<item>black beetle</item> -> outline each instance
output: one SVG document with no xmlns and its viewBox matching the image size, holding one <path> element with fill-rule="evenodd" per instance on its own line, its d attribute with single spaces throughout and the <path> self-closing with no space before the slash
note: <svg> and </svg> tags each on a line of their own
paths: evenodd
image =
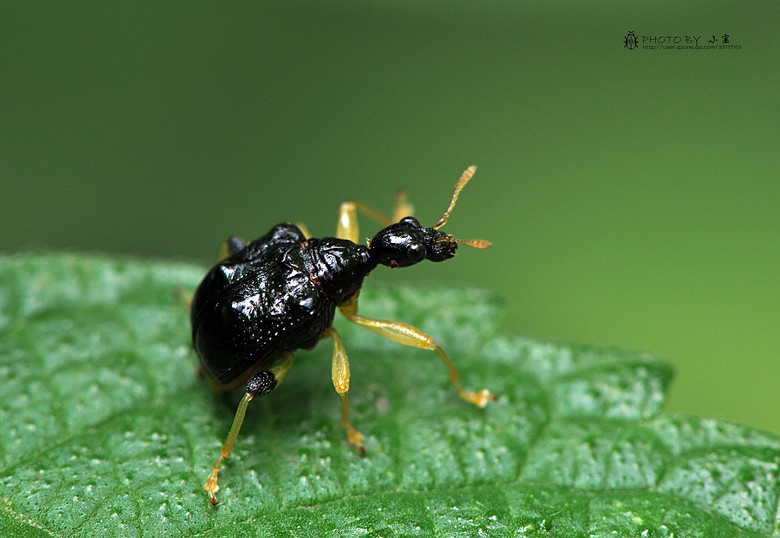
<svg viewBox="0 0 780 538">
<path fill-rule="evenodd" d="M 396 342 L 436 352 L 448 368 L 451 380 L 460 396 L 481 407 L 493 396 L 486 390 L 471 392 L 460 386 L 458 372 L 446 354 L 427 334 L 406 323 L 365 318 L 357 314 L 358 296 L 365 276 L 379 264 L 394 267 L 406 267 L 426 259 L 438 262 L 453 257 L 459 243 L 485 249 L 491 243 L 481 240 L 459 240 L 439 230 L 445 224 L 461 190 L 476 170 L 473 165 L 465 171 L 457 183 L 449 207 L 433 227 L 423 227 L 413 216 L 399 218 L 409 210 L 400 198 L 396 205 L 395 222 L 356 202 L 341 204 L 337 237 L 308 238 L 298 226 L 288 223 L 278 224 L 262 237 L 248 243 L 234 236 L 225 243 L 221 261 L 207 273 L 194 295 L 191 305 L 191 320 L 193 345 L 205 373 L 218 389 L 232 389 L 247 382 L 246 391 L 239 404 L 232 427 L 204 487 L 212 504 L 217 504 L 218 474 L 222 461 L 229 457 L 251 399 L 270 393 L 282 380 L 291 366 L 293 350 L 313 348 L 322 337 L 332 337 L 334 345 L 332 380 L 341 400 L 342 420 L 349 442 L 363 452 L 362 435 L 350 424 L 348 394 L 350 376 L 348 360 L 340 337 L 331 326 L 337 306 L 347 319 Z M 358 243 L 357 209 L 387 224 L 365 246 Z"/>
</svg>

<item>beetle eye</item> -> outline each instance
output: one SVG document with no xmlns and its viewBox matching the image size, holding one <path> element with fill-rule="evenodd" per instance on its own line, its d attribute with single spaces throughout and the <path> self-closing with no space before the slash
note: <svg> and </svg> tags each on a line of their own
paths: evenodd
<svg viewBox="0 0 780 538">
<path fill-rule="evenodd" d="M 423 244 L 414 242 L 407 245 L 406 257 L 410 262 L 415 263 L 423 260 L 425 256 L 425 248 Z"/>
</svg>

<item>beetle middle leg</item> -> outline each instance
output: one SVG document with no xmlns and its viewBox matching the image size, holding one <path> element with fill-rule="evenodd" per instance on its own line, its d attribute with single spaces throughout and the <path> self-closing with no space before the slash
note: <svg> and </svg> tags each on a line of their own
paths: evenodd
<svg viewBox="0 0 780 538">
<path fill-rule="evenodd" d="M 349 389 L 350 375 L 349 362 L 339 333 L 331 327 L 324 332 L 323 337 L 329 337 L 333 339 L 334 349 L 332 364 L 332 378 L 336 391 L 340 397 L 342 416 L 342 424 L 345 430 L 349 443 L 354 446 L 363 454 L 365 450 L 362 442 L 363 434 L 356 430 L 349 420 L 350 408 L 347 394 Z"/>
<path fill-rule="evenodd" d="M 434 351 L 441 359 L 449 371 L 449 379 L 460 396 L 470 402 L 480 407 L 484 407 L 488 400 L 495 400 L 495 396 L 486 389 L 476 392 L 465 389 L 460 382 L 460 376 L 455 366 L 441 347 L 428 335 L 416 327 L 402 322 L 373 319 L 357 315 L 357 303 L 358 295 L 357 293 L 348 301 L 338 308 L 348 320 L 366 328 L 384 337 L 407 346 Z"/>
<path fill-rule="evenodd" d="M 219 457 L 213 466 L 204 487 L 208 494 L 210 501 L 213 505 L 217 505 L 216 493 L 219 489 L 218 480 L 218 475 L 222 462 L 229 457 L 243 422 L 248 405 L 256 397 L 268 394 L 284 379 L 293 361 L 292 353 L 287 352 L 282 355 L 282 363 L 270 369 L 259 372 L 252 377 L 247 386 L 246 391 L 239 404 L 230 430 Z"/>
</svg>

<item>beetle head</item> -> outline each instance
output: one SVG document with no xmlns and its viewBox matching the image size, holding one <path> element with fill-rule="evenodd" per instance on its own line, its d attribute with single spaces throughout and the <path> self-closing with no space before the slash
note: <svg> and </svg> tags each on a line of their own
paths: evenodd
<svg viewBox="0 0 780 538">
<path fill-rule="evenodd" d="M 446 223 L 461 190 L 474 173 L 475 167 L 471 166 L 463 174 L 456 185 L 454 193 L 449 207 L 433 227 L 423 227 L 415 217 L 405 217 L 398 222 L 390 225 L 380 231 L 368 242 L 372 258 L 378 263 L 392 267 L 404 267 L 416 264 L 424 259 L 437 262 L 454 257 L 459 243 L 478 248 L 486 248 L 492 245 L 488 241 L 480 240 L 463 240 L 457 239 L 439 230 Z"/>
<path fill-rule="evenodd" d="M 413 265 L 425 259 L 433 261 L 443 261 L 454 256 L 458 244 L 448 235 L 433 228 L 425 228 L 413 217 L 407 217 L 381 230 L 368 244 L 372 255 L 378 263 L 392 267 L 404 267 Z"/>
</svg>

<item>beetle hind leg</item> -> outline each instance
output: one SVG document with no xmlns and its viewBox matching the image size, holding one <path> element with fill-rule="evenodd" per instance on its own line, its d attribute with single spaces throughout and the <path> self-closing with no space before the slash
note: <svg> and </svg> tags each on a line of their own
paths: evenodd
<svg viewBox="0 0 780 538">
<path fill-rule="evenodd" d="M 289 352 L 284 354 L 282 363 L 273 368 L 259 372 L 249 380 L 246 391 L 239 404 L 230 430 L 219 457 L 213 466 L 204 487 L 213 506 L 217 504 L 216 493 L 219 489 L 218 476 L 222 462 L 230 456 L 232 449 L 244 420 L 245 414 L 249 403 L 256 397 L 268 394 L 284 379 L 293 361 L 293 355 Z"/>
</svg>

